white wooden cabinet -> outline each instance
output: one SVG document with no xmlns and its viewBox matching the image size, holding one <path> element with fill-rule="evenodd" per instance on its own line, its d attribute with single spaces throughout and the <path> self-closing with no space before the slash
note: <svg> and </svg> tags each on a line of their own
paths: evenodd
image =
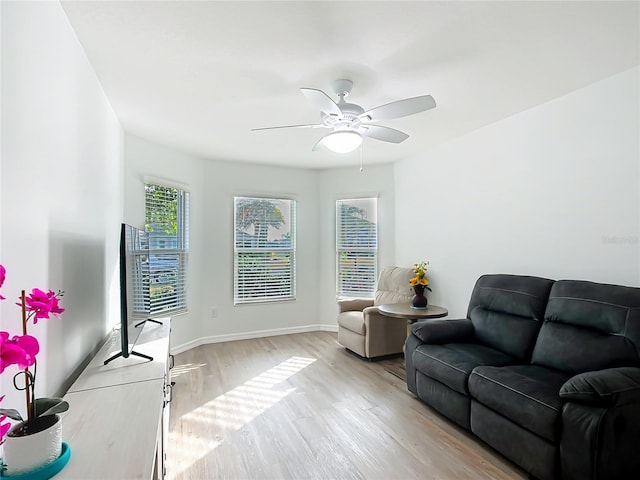
<svg viewBox="0 0 640 480">
<path fill-rule="evenodd" d="M 147 480 L 164 478 L 165 468 L 165 447 L 167 436 L 171 383 L 169 370 L 172 362 L 169 355 L 170 319 L 164 319 L 161 324 L 150 322 L 146 323 L 134 350 L 154 358 L 152 362 L 135 356 L 118 358 L 104 366 L 104 361 L 119 350 L 119 333 L 114 333 L 108 338 L 105 344 L 64 396 L 71 406 L 63 418 L 63 440 L 71 447 L 71 457 L 68 464 L 55 478 L 59 480 L 75 479 L 110 480 L 136 479 Z"/>
</svg>

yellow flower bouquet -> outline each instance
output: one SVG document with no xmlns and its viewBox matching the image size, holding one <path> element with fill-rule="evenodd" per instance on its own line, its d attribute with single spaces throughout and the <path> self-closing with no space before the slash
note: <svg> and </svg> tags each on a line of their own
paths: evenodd
<svg viewBox="0 0 640 480">
<path fill-rule="evenodd" d="M 424 292 L 425 289 L 431 291 L 428 280 L 426 277 L 426 273 L 428 269 L 429 262 L 422 261 L 422 262 L 414 264 L 414 270 L 415 276 L 409 280 L 411 288 L 413 287 L 415 295 L 412 300 L 411 308 L 418 309 L 427 309 L 428 302 Z"/>
<path fill-rule="evenodd" d="M 420 285 L 424 286 L 427 290 L 431 291 L 428 280 L 425 276 L 428 269 L 429 262 L 422 261 L 422 262 L 414 264 L 414 269 L 415 277 L 410 279 L 410 286 L 415 287 L 416 285 Z"/>
</svg>

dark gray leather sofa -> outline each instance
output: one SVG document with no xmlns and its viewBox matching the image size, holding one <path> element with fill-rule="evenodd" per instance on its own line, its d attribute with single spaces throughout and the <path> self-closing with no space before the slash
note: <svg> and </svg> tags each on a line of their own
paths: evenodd
<svg viewBox="0 0 640 480">
<path fill-rule="evenodd" d="M 457 320 L 433 320 L 415 323 L 406 343 L 407 388 L 428 405 L 474 434 L 538 479 L 610 480 L 640 478 L 640 300 L 640 288 L 568 280 L 556 281 L 534 277 L 507 275 L 484 275 L 478 280 L 473 290 L 466 318 Z"/>
</svg>

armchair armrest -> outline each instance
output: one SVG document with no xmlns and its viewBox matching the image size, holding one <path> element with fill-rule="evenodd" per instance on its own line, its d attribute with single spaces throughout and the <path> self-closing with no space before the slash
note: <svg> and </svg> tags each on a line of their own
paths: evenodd
<svg viewBox="0 0 640 480">
<path fill-rule="evenodd" d="M 620 367 L 582 373 L 570 378 L 561 388 L 559 394 L 562 399 L 601 406 L 619 406 L 634 403 L 640 404 L 640 368 L 632 367 Z"/>
<path fill-rule="evenodd" d="M 382 316 L 382 313 L 381 315 L 377 306 L 368 306 L 363 309 L 363 314 L 366 316 L 375 314 L 381 316 Z"/>
<path fill-rule="evenodd" d="M 429 320 L 416 322 L 411 327 L 413 335 L 417 336 L 423 343 L 432 344 L 439 344 L 468 341 L 472 339 L 474 334 L 474 328 L 472 323 L 469 319 L 443 320 Z"/>
<path fill-rule="evenodd" d="M 363 311 L 365 308 L 373 306 L 374 300 L 372 299 L 343 299 L 338 301 L 339 313 L 350 311 Z"/>
</svg>

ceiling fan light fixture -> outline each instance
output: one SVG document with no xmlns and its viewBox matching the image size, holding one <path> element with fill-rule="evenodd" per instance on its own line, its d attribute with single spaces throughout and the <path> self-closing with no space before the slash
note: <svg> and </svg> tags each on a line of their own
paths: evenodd
<svg viewBox="0 0 640 480">
<path fill-rule="evenodd" d="M 341 131 L 336 131 L 329 134 L 323 138 L 323 143 L 327 148 L 336 153 L 347 153 L 351 152 L 360 146 L 362 142 L 362 138 L 359 133 L 351 130 L 339 130 Z"/>
</svg>

